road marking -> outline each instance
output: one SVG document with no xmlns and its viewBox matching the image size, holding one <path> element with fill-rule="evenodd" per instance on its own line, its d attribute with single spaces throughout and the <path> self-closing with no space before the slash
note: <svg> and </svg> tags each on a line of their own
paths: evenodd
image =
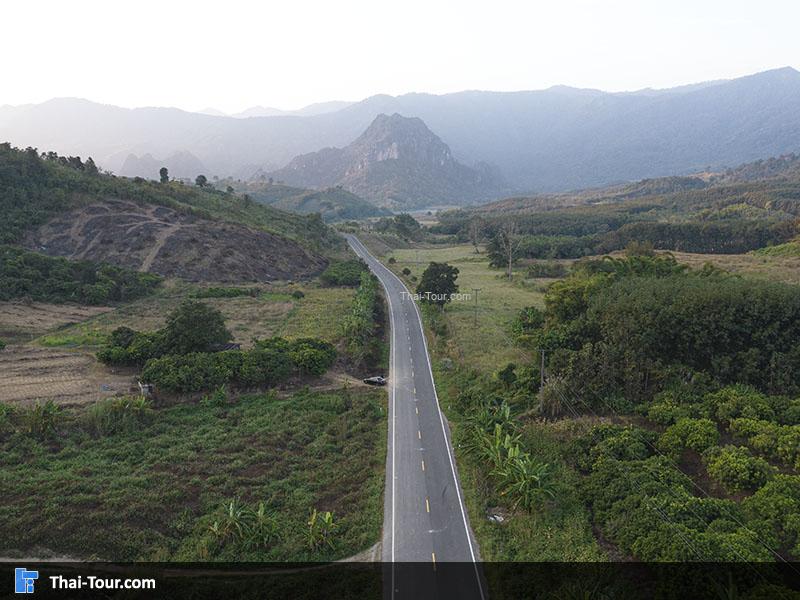
<svg viewBox="0 0 800 600">
<path fill-rule="evenodd" d="M 415 405 L 415 411 L 418 416 L 419 413 L 418 407 L 416 407 Z"/>
<path fill-rule="evenodd" d="M 429 513 L 430 513 L 430 506 L 428 497 L 427 496 L 425 500 L 426 506 L 426 512 Z"/>
<path fill-rule="evenodd" d="M 424 472 L 425 470 L 425 463 L 424 458 L 421 462 L 422 471 Z"/>
<path fill-rule="evenodd" d="M 421 439 L 421 431 L 418 430 L 418 439 L 422 440 Z"/>
<path fill-rule="evenodd" d="M 436 553 L 432 552 L 432 561 L 435 566 L 436 563 L 436 559 L 435 554 Z"/>
</svg>

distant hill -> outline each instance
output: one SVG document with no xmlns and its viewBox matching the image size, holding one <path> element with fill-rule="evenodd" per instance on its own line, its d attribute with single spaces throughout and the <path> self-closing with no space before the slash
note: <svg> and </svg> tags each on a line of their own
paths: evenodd
<svg viewBox="0 0 800 600">
<path fill-rule="evenodd" d="M 0 143 L 0 215 L 0 244 L 21 245 L 49 255 L 111 263 L 129 268 L 193 280 L 218 281 L 262 281 L 311 277 L 325 268 L 330 258 L 345 255 L 343 240 L 316 215 L 301 216 L 263 205 L 236 195 L 174 182 L 165 184 L 106 175 L 99 172 L 92 162 L 50 153 L 43 157 L 31 150 L 21 151 Z"/>
<path fill-rule="evenodd" d="M 357 220 L 390 215 L 390 211 L 380 208 L 341 188 L 333 187 L 321 190 L 313 190 L 274 183 L 260 178 L 245 182 L 231 182 L 224 180 L 220 182 L 219 186 L 232 185 L 237 192 L 246 193 L 255 201 L 287 211 L 300 214 L 308 214 L 319 213 L 325 222 L 330 223 L 347 220 Z"/>
<path fill-rule="evenodd" d="M 464 204 L 491 197 L 501 189 L 502 183 L 490 170 L 478 170 L 467 167 L 455 160 L 448 146 L 418 118 L 409 118 L 396 114 L 389 116 L 381 113 L 355 142 L 343 148 L 327 148 L 317 152 L 298 156 L 285 167 L 270 174 L 275 180 L 305 187 L 321 188 L 339 186 L 380 206 L 403 209 L 446 203 Z"/>
<path fill-rule="evenodd" d="M 520 193 L 558 192 L 665 176 L 715 171 L 763 158 L 800 151 L 800 73 L 787 67 L 732 80 L 631 93 L 611 93 L 560 86 L 538 91 L 502 92 L 471 91 L 442 95 L 408 94 L 396 97 L 381 95 L 326 112 L 242 118 L 197 114 L 169 108 L 126 109 L 74 99 L 58 99 L 35 105 L 0 108 L 0 138 L 22 147 L 29 145 L 74 155 L 94 157 L 100 166 L 118 173 L 129 154 L 167 157 L 178 151 L 189 151 L 206 167 L 207 175 L 247 177 L 259 170 L 268 171 L 284 168 L 294 157 L 327 148 L 348 146 L 382 113 L 418 117 L 448 145 L 455 160 L 468 165 L 480 163 L 494 164 L 512 189 Z"/>
</svg>

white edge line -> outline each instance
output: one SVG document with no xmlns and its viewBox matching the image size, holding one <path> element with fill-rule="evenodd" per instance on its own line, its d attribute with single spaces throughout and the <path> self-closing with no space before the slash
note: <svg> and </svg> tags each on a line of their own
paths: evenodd
<svg viewBox="0 0 800 600">
<path fill-rule="evenodd" d="M 426 337 L 419 309 L 416 302 L 412 300 L 422 335 L 426 358 L 431 379 L 437 410 L 439 416 L 455 487 L 470 552 L 475 571 L 481 598 L 485 599 L 482 582 L 481 582 L 474 552 L 465 509 L 460 493 L 460 489 L 451 450 L 437 393 L 435 379 L 433 375 Z M 407 291 L 406 287 L 402 280 L 373 256 L 369 252 L 358 239 L 354 236 L 366 254 L 377 262 Z M 391 302 L 386 285 L 381 282 L 389 300 L 391 313 Z M 391 541 L 394 545 L 394 534 Z M 394 392 L 394 378 L 393 380 L 393 394 Z M 394 480 L 392 488 L 394 494 Z M 394 496 L 393 498 L 393 510 L 394 508 Z M 393 470 L 394 468 L 394 457 L 393 459 Z M 393 528 L 394 526 L 394 515 L 393 517 Z"/>
</svg>

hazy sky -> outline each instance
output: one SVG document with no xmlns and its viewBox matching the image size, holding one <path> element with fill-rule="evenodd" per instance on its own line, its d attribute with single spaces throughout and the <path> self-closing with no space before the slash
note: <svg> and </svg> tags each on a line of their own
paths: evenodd
<svg viewBox="0 0 800 600">
<path fill-rule="evenodd" d="M 0 8 L 0 105 L 40 102 L 53 97 L 72 96 L 125 106 L 175 106 L 191 110 L 213 107 L 232 113 L 257 104 L 288 109 L 327 99 L 357 100 L 378 93 L 399 94 L 411 91 L 441 93 L 471 89 L 498 90 L 541 89 L 557 83 L 615 91 L 671 86 L 711 79 L 728 78 L 786 65 L 800 68 L 800 3 L 795 0 L 497 0 L 421 1 L 344 0 L 224 1 L 36 1 L 8 0 Z"/>
</svg>

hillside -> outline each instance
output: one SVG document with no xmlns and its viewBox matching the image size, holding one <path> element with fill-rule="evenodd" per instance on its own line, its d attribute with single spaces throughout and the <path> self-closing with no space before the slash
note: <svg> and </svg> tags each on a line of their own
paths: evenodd
<svg viewBox="0 0 800 600">
<path fill-rule="evenodd" d="M 500 92 L 470 91 L 443 95 L 409 94 L 396 97 L 380 95 L 322 114 L 238 118 L 192 113 L 170 108 L 125 109 L 74 99 L 57 99 L 36 105 L 0 108 L 0 139 L 19 145 L 53 149 L 61 153 L 94 157 L 101 167 L 120 173 L 127 156 L 150 154 L 160 163 L 177 152 L 190 152 L 208 169 L 207 176 L 248 178 L 260 169 L 267 171 L 283 167 L 298 155 L 351 144 L 381 112 L 421 118 L 450 148 L 454 157 L 465 164 L 485 163 L 496 165 L 511 188 L 519 192 L 556 192 L 710 169 L 715 171 L 768 156 L 778 156 L 800 150 L 800 73 L 791 68 L 782 68 L 732 80 L 635 93 L 611 93 L 560 86 L 538 91 Z"/>
<path fill-rule="evenodd" d="M 221 180 L 220 186 L 230 185 L 238 192 L 247 194 L 255 201 L 286 211 L 301 214 L 310 214 L 319 213 L 326 224 L 346 220 L 357 220 L 374 217 L 386 216 L 390 214 L 388 210 L 380 208 L 354 194 L 338 187 L 332 187 L 321 190 L 312 190 L 271 182 L 262 176 L 249 181 L 241 181 Z"/>
<path fill-rule="evenodd" d="M 275 180 L 293 185 L 317 188 L 339 186 L 380 206 L 404 209 L 446 203 L 464 204 L 489 197 L 498 192 L 502 184 L 489 170 L 479 171 L 468 167 L 456 161 L 447 145 L 418 118 L 409 118 L 396 114 L 389 116 L 381 113 L 355 142 L 343 148 L 326 148 L 318 152 L 298 156 L 285 167 L 270 174 Z"/>
<path fill-rule="evenodd" d="M 316 216 L 301 216 L 274 209 L 234 195 L 177 183 L 162 184 L 100 174 L 91 160 L 60 157 L 52 153 L 42 157 L 34 150 L 19 151 L 4 143 L 0 148 L 0 210 L 5 217 L 0 224 L 0 242 L 22 245 L 50 255 L 104 262 L 134 269 L 193 280 L 224 281 L 254 281 L 310 277 L 324 269 L 330 257 L 344 252 L 343 241 Z"/>
<path fill-rule="evenodd" d="M 456 235 L 461 241 L 474 237 L 474 224 L 478 224 L 483 238 L 493 240 L 498 227 L 512 221 L 521 238 L 519 255 L 531 258 L 572 258 L 624 249 L 630 242 L 646 242 L 654 245 L 656 249 L 703 253 L 741 253 L 786 243 L 797 235 L 800 221 L 800 178 L 795 158 L 785 157 L 743 165 L 718 173 L 705 173 L 695 176 L 648 179 L 624 185 L 593 189 L 572 193 L 510 198 L 470 209 L 441 213 L 433 232 Z"/>
</svg>

